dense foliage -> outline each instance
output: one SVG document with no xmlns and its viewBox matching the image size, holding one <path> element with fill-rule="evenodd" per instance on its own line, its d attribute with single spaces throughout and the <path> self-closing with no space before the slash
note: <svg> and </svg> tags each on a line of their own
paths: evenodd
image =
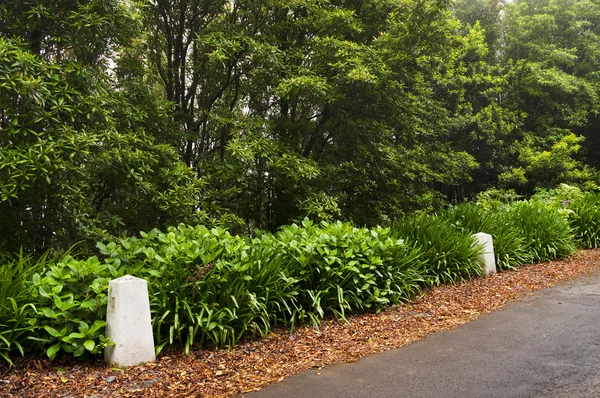
<svg viewBox="0 0 600 398">
<path fill-rule="evenodd" d="M 598 218 L 599 113 L 600 0 L 222 0 L 4 0 L 0 6 L 0 356 L 17 349 L 43 350 L 51 357 L 62 351 L 80 355 L 99 352 L 108 343 L 103 336 L 107 280 L 130 272 L 150 281 L 154 330 L 159 349 L 174 342 L 232 344 L 245 335 L 267 333 L 275 325 L 315 321 L 329 313 L 344 317 L 348 311 L 373 309 L 408 298 L 423 287 L 478 275 L 478 248 L 472 245 L 471 233 L 485 231 L 493 235 L 500 269 L 570 254 L 576 246 L 597 247 L 600 237 Z M 533 200 L 512 203 L 519 194 Z M 469 199 L 478 203 L 449 207 Z"/>
<path fill-rule="evenodd" d="M 187 350 L 207 343 L 234 346 L 241 338 L 265 336 L 276 326 L 290 327 L 308 322 L 318 325 L 323 317 L 332 315 L 344 318 L 352 311 L 378 311 L 384 306 L 408 300 L 424 288 L 443 283 L 452 283 L 481 274 L 481 250 L 471 233 L 484 231 L 493 235 L 497 263 L 501 270 L 573 254 L 576 247 L 597 247 L 599 234 L 596 214 L 600 213 L 600 200 L 596 194 L 586 194 L 573 187 L 564 186 L 559 189 L 539 192 L 529 201 L 482 197 L 479 204 L 462 204 L 434 216 L 413 216 L 393 223 L 390 228 L 359 228 L 340 222 L 316 224 L 309 220 L 283 227 L 275 233 L 261 233 L 255 238 L 235 236 L 222 228 L 179 225 L 162 232 L 156 229 L 141 235 L 98 244 L 99 256 L 84 258 L 71 252 L 51 260 L 44 257 L 37 261 L 23 255 L 3 266 L 0 287 L 0 356 L 9 361 L 11 352 L 44 352 L 52 359 L 61 351 L 77 356 L 99 353 L 109 342 L 104 335 L 108 281 L 128 273 L 148 280 L 152 319 L 156 348 L 159 353 L 166 345 L 181 344 Z"/>
<path fill-rule="evenodd" d="M 494 187 L 510 188 L 530 196 L 537 187 L 553 188 L 560 182 L 595 188 L 597 159 L 598 25 L 600 4 L 592 0 L 441 1 L 435 0 L 303 1 L 122 0 L 26 1 L 8 0 L 0 5 L 0 250 L 9 254 L 23 248 L 27 253 L 64 249 L 83 239 L 91 251 L 95 240 L 183 223 L 229 226 L 237 234 L 258 228 L 269 231 L 306 217 L 316 221 L 341 219 L 369 227 L 397 219 L 417 210 L 432 211 Z"/>
<path fill-rule="evenodd" d="M 192 216 L 200 198 L 193 173 L 180 162 L 173 148 L 157 142 L 144 131 L 146 111 L 132 108 L 123 93 L 114 92 L 93 70 L 76 63 L 51 64 L 29 53 L 9 40 L 0 38 L 0 160 L 0 237 L 0 250 L 12 251 L 21 247 L 42 252 L 52 247 L 66 247 L 83 238 L 90 240 L 107 230 L 116 235 L 123 228 L 136 231 L 175 222 L 183 215 Z"/>
</svg>

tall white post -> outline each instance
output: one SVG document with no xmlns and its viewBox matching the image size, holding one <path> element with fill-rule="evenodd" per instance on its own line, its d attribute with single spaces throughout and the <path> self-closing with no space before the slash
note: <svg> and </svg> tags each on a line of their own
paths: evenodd
<svg viewBox="0 0 600 398">
<path fill-rule="evenodd" d="M 484 246 L 484 251 L 481 255 L 481 260 L 483 268 L 484 275 L 492 275 L 497 273 L 496 268 L 495 255 L 494 253 L 492 236 L 488 234 L 484 233 L 478 233 L 473 235 L 476 239 L 479 245 Z"/>
<path fill-rule="evenodd" d="M 105 360 L 112 365 L 122 367 L 131 366 L 147 362 L 151 362 L 156 359 L 155 355 L 147 284 L 146 280 L 127 275 L 109 282 L 107 314 L 106 336 L 116 344 L 106 348 L 104 354 Z"/>
</svg>

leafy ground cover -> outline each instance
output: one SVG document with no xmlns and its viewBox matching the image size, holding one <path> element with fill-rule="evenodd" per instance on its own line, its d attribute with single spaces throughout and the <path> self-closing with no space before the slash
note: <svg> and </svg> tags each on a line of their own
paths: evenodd
<svg viewBox="0 0 600 398">
<path fill-rule="evenodd" d="M 231 235 L 226 229 L 181 225 L 161 231 L 154 229 L 137 237 L 124 237 L 98 243 L 99 257 L 77 256 L 74 251 L 52 259 L 20 256 L 2 266 L 0 298 L 0 357 L 10 363 L 16 356 L 31 353 L 52 359 L 64 352 L 78 358 L 94 358 L 110 343 L 104 335 L 108 281 L 129 274 L 148 280 L 153 331 L 158 354 L 170 346 L 182 346 L 187 354 L 195 347 L 214 346 L 234 347 L 241 339 L 266 337 L 276 328 L 286 328 L 291 331 L 304 324 L 318 325 L 331 314 L 343 320 L 356 311 L 380 311 L 390 305 L 408 301 L 429 287 L 474 278 L 481 274 L 480 250 L 472 236 L 475 232 L 487 232 L 493 235 L 498 264 L 502 270 L 570 255 L 576 249 L 597 247 L 598 226 L 594 220 L 600 208 L 599 196 L 564 186 L 557 190 L 541 192 L 528 201 L 481 200 L 478 204 L 461 204 L 437 215 L 414 215 L 395 221 L 388 227 L 362 228 L 340 221 L 315 223 L 309 220 L 283 227 L 275 234 L 257 231 L 254 238 Z"/>
<path fill-rule="evenodd" d="M 259 342 L 248 338 L 230 350 L 211 348 L 196 350 L 186 357 L 183 349 L 167 350 L 156 362 L 126 369 L 113 369 L 100 361 L 74 362 L 71 358 L 60 357 L 52 363 L 39 357 L 15 358 L 15 367 L 11 368 L 5 363 L 0 365 L 0 395 L 11 397 L 65 397 L 69 396 L 126 397 L 204 396 L 209 397 L 227 397 L 261 388 L 296 373 L 313 368 L 319 368 L 338 362 L 354 361 L 366 355 L 373 354 L 415 342 L 434 332 L 455 328 L 484 314 L 501 308 L 511 301 L 531 294 L 537 290 L 597 270 L 600 265 L 600 250 L 594 249 L 581 252 L 567 260 L 525 266 L 489 277 L 471 279 L 456 284 L 433 287 L 408 303 L 387 307 L 377 314 L 373 312 L 349 315 L 346 322 L 338 318 L 330 317 L 323 321 L 319 329 L 309 325 L 298 327 L 292 334 L 286 329 L 277 329 Z"/>
</svg>

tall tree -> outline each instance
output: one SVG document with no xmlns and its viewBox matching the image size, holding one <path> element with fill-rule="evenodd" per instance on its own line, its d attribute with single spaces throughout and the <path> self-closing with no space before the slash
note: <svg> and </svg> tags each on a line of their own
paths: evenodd
<svg viewBox="0 0 600 398">
<path fill-rule="evenodd" d="M 153 37 L 147 40 L 148 56 L 168 98 L 176 103 L 178 118 L 186 132 L 178 147 L 188 164 L 195 168 L 199 176 L 211 179 L 216 201 L 232 209 L 251 225 L 272 229 L 293 219 L 308 214 L 317 214 L 351 218 L 361 223 L 374 223 L 420 206 L 429 206 L 436 202 L 435 182 L 468 178 L 468 170 L 474 166 L 468 154 L 438 144 L 436 129 L 443 130 L 445 114 L 439 103 L 430 101 L 431 89 L 426 82 L 433 74 L 439 58 L 444 58 L 454 26 L 449 18 L 447 2 L 427 0 L 400 2 L 388 0 L 356 1 L 245 1 L 221 2 L 181 1 L 147 3 L 145 22 Z M 440 113 L 429 116 L 420 106 L 428 102 Z"/>
<path fill-rule="evenodd" d="M 504 7 L 507 2 L 504 0 L 458 0 L 453 3 L 453 11 L 455 16 L 463 23 L 464 27 L 463 34 L 467 34 L 469 29 L 477 25 L 484 30 L 485 43 L 488 49 L 486 59 L 489 63 L 494 64 L 498 62 L 502 54 L 503 48 L 504 25 L 502 19 L 503 11 Z"/>
<path fill-rule="evenodd" d="M 537 158 L 527 155 L 530 151 L 540 154 L 566 145 L 572 148 L 568 151 L 572 160 L 579 148 L 579 140 L 570 139 L 571 133 L 588 138 L 588 148 L 594 148 L 597 144 L 596 128 L 593 123 L 596 117 L 598 105 L 598 90 L 597 63 L 599 51 L 598 42 L 598 25 L 600 14 L 600 4 L 594 1 L 546 0 L 518 0 L 506 5 L 506 22 L 507 26 L 505 60 L 514 64 L 514 75 L 508 97 L 511 107 L 525 114 L 523 129 L 528 136 L 521 143 L 522 151 L 521 164 L 509 178 L 516 182 L 521 181 L 529 191 L 536 185 L 553 185 L 570 176 L 549 170 L 545 179 L 539 180 L 528 174 L 529 160 Z M 578 166 L 578 173 L 572 174 L 572 182 L 581 181 L 582 176 L 590 176 Z M 587 163 L 598 165 L 595 154 L 587 150 Z"/>
<path fill-rule="evenodd" d="M 435 81 L 435 95 L 442 103 L 445 110 L 450 113 L 449 124 L 449 132 L 444 138 L 447 145 L 467 152 L 473 156 L 479 165 L 471 173 L 473 181 L 439 187 L 446 193 L 449 201 L 460 201 L 473 196 L 479 192 L 497 186 L 500 175 L 512 169 L 516 162 L 519 154 L 515 147 L 515 142 L 523 139 L 522 122 L 519 110 L 511 109 L 506 102 L 506 93 L 510 88 L 510 83 L 513 71 L 510 65 L 502 65 L 495 61 L 490 64 L 488 55 L 487 36 L 478 21 L 472 26 L 468 24 L 461 27 L 458 39 L 459 44 L 452 49 L 452 54 L 442 66 Z"/>
<path fill-rule="evenodd" d="M 25 250 L 42 252 L 50 248 L 64 248 L 80 240 L 93 244 L 94 238 L 105 233 L 131 233 L 176 222 L 186 216 L 191 221 L 198 218 L 199 182 L 179 160 L 174 150 L 166 145 L 157 145 L 147 133 L 155 123 L 168 117 L 162 101 L 147 102 L 142 106 L 135 102 L 133 96 L 114 87 L 104 65 L 118 48 L 112 40 L 123 35 L 124 31 L 114 32 L 106 24 L 131 16 L 119 2 L 28 2 L 4 2 L 0 7 L 1 28 L 14 38 L 0 38 L 0 249 L 13 250 L 21 245 Z M 108 35 L 90 37 L 91 33 Z"/>
<path fill-rule="evenodd" d="M 130 39 L 136 30 L 137 25 L 133 12 L 123 1 L 117 0 L 5 0 L 0 3 L 0 35 L 9 38 L 18 38 L 26 43 L 31 53 L 52 61 L 76 61 L 86 65 L 97 65 L 106 62 L 108 57 Z"/>
</svg>

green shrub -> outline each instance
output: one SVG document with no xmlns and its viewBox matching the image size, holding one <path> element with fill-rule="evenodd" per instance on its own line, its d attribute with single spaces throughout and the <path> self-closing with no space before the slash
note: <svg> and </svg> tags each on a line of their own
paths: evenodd
<svg viewBox="0 0 600 398">
<path fill-rule="evenodd" d="M 482 269 L 479 257 L 483 249 L 476 245 L 474 239 L 469 232 L 461 231 L 443 218 L 427 215 L 409 217 L 392 224 L 392 236 L 415 242 L 424 254 L 426 280 L 428 284 L 438 285 L 442 283 L 454 283 L 467 277 L 481 274 Z"/>
<path fill-rule="evenodd" d="M 571 223 L 571 227 L 575 236 L 575 240 L 579 246 L 586 248 L 596 248 L 600 246 L 600 194 L 596 194 L 588 193 L 572 200 L 570 207 L 573 211 L 570 215 Z"/>
<path fill-rule="evenodd" d="M 34 334 L 37 309 L 30 297 L 30 282 L 34 274 L 43 270 L 47 260 L 47 255 L 44 255 L 36 261 L 29 256 L 25 256 L 22 251 L 14 258 L 6 262 L 0 266 L 0 357 L 12 365 L 10 354 L 12 350 L 17 349 L 23 356 L 24 350 L 22 343 Z"/>
<path fill-rule="evenodd" d="M 103 335 L 106 306 L 106 292 L 109 274 L 107 267 L 94 257 L 81 261 L 66 253 L 60 261 L 50 260 L 44 255 L 35 261 L 21 253 L 15 260 L 3 265 L 0 271 L 0 356 L 10 363 L 9 354 L 14 347 L 24 354 L 24 348 L 33 352 L 40 350 L 46 353 L 52 360 L 60 350 L 79 356 L 87 352 L 95 354 L 101 352 L 108 343 Z"/>
<path fill-rule="evenodd" d="M 451 223 L 461 230 L 471 233 L 484 232 L 492 235 L 497 265 L 500 269 L 509 269 L 520 265 L 537 261 L 546 261 L 559 257 L 567 256 L 575 251 L 575 244 L 568 220 L 569 211 L 560 207 L 563 199 L 545 192 L 543 196 L 539 196 L 537 200 L 508 203 L 502 206 L 485 209 L 473 204 L 463 204 L 450 209 L 442 215 Z"/>
<path fill-rule="evenodd" d="M 180 225 L 164 233 L 154 230 L 137 238 L 131 238 L 99 247 L 113 276 L 120 276 L 124 271 L 146 278 L 149 283 L 155 337 L 159 352 L 166 344 L 183 343 L 188 351 L 193 343 L 208 340 L 217 345 L 234 345 L 245 333 L 265 335 L 278 323 L 293 325 L 310 320 L 316 323 L 327 313 L 333 312 L 343 317 L 350 310 L 381 307 L 411 297 L 423 282 L 419 251 L 401 240 L 389 238 L 389 230 L 381 228 L 372 230 L 355 228 L 348 224 L 337 223 L 315 226 L 306 219 L 302 226 L 292 225 L 284 228 L 276 234 L 260 234 L 254 241 L 232 236 L 225 230 Z"/>
<path fill-rule="evenodd" d="M 494 221 L 493 214 L 495 213 L 491 210 L 485 210 L 482 206 L 470 203 L 463 203 L 452 207 L 450 207 L 438 216 L 448 221 L 456 228 L 462 231 L 472 234 L 481 232 L 490 233 L 493 227 Z"/>
<path fill-rule="evenodd" d="M 526 242 L 527 238 L 523 235 L 509 223 L 505 220 L 502 213 L 498 213 L 493 216 L 495 221 L 492 225 L 491 234 L 493 237 L 493 242 L 496 259 L 496 264 L 499 270 L 515 269 L 518 266 L 531 263 L 534 257 L 528 251 L 528 246 Z"/>
<path fill-rule="evenodd" d="M 42 275 L 35 273 L 32 278 L 33 283 L 31 291 L 31 296 L 37 308 L 36 335 L 34 339 L 39 349 L 46 352 L 47 356 L 52 360 L 60 350 L 71 353 L 75 356 L 80 356 L 87 352 L 94 354 L 100 353 L 109 343 L 103 334 L 105 325 L 108 281 L 111 276 L 107 264 L 99 261 L 95 256 L 84 260 L 78 260 L 67 254 L 57 263 L 49 266 L 48 270 Z"/>
<path fill-rule="evenodd" d="M 462 231 L 471 234 L 482 232 L 492 235 L 497 268 L 501 270 L 509 269 L 513 269 L 517 266 L 532 262 L 532 258 L 527 251 L 526 238 L 516 229 L 511 224 L 505 214 L 506 206 L 486 210 L 479 205 L 466 203 L 452 207 L 439 216 L 445 218 L 457 228 Z"/>
<path fill-rule="evenodd" d="M 276 325 L 288 325 L 293 329 L 297 324 L 309 321 L 318 324 L 329 312 L 344 318 L 351 311 L 368 309 L 377 311 L 387 305 L 409 299 L 423 287 L 456 281 L 481 274 L 480 256 L 482 248 L 475 244 L 472 234 L 485 231 L 493 236 L 498 266 L 503 269 L 534 261 L 543 261 L 570 254 L 574 251 L 573 232 L 583 245 L 598 247 L 600 195 L 582 195 L 572 198 L 573 211 L 562 208 L 562 203 L 547 195 L 530 202 L 496 202 L 486 208 L 472 204 L 463 204 L 449 209 L 437 217 L 425 215 L 413 216 L 393 223 L 390 228 L 357 228 L 348 223 L 314 223 L 308 220 L 284 227 L 274 234 L 257 232 L 255 239 L 233 236 L 225 229 L 180 225 L 162 232 L 155 229 L 136 238 L 115 239 L 109 243 L 97 243 L 102 258 L 77 259 L 69 253 L 57 261 L 49 261 L 44 257 L 37 263 L 22 255 L 0 268 L 0 356 L 9 362 L 11 350 L 24 351 L 25 343 L 33 351 L 44 351 L 52 360 L 60 350 L 75 356 L 100 353 L 110 342 L 104 337 L 108 280 L 129 274 L 148 280 L 153 329 L 158 353 L 168 344 L 182 344 L 187 352 L 196 344 L 234 345 L 244 336 L 265 335 Z"/>
<path fill-rule="evenodd" d="M 511 189 L 499 189 L 494 188 L 478 193 L 476 199 L 476 204 L 480 207 L 487 211 L 495 211 L 506 207 L 518 200 L 522 199 L 522 196 L 515 193 L 515 191 Z"/>
<path fill-rule="evenodd" d="M 292 325 L 298 321 L 303 321 L 308 317 L 315 323 L 329 311 L 344 318 L 347 311 L 370 308 L 379 309 L 385 305 L 407 299 L 413 295 L 424 281 L 423 264 L 420 251 L 403 240 L 392 237 L 388 228 L 377 228 L 370 230 L 363 228 L 355 228 L 351 224 L 338 222 L 315 225 L 310 220 L 304 220 L 301 225 L 294 224 L 283 228 L 273 236 L 264 236 L 260 244 L 274 246 L 280 253 L 285 265 L 285 273 L 296 281 L 298 294 L 296 307 L 291 318 Z"/>
<path fill-rule="evenodd" d="M 180 225 L 176 228 L 170 227 L 165 233 L 155 230 L 143 234 L 141 239 L 131 238 L 99 247 L 111 269 L 119 271 L 116 276 L 126 268 L 128 273 L 143 277 L 148 281 L 154 333 L 158 352 L 167 344 L 182 343 L 187 353 L 195 342 L 201 344 L 207 340 L 216 345 L 233 345 L 245 334 L 265 334 L 294 307 L 294 280 L 286 277 L 281 271 L 281 260 L 275 256 L 271 249 L 255 244 L 241 237 L 232 236 L 224 229 Z"/>
<path fill-rule="evenodd" d="M 521 236 L 525 238 L 525 248 L 532 261 L 548 261 L 558 257 L 563 257 L 572 254 L 575 250 L 575 244 L 573 234 L 569 224 L 567 211 L 563 210 L 559 210 L 541 203 L 521 201 L 515 203 L 505 210 L 505 214 L 499 213 L 499 217 L 506 217 L 506 222 Z"/>
<path fill-rule="evenodd" d="M 539 203 L 557 209 L 561 209 L 568 208 L 573 201 L 583 196 L 582 191 L 577 187 L 572 186 L 565 184 L 560 184 L 558 188 L 552 189 L 547 189 L 541 188 L 537 189 L 535 194 L 530 199 L 531 202 Z"/>
</svg>

